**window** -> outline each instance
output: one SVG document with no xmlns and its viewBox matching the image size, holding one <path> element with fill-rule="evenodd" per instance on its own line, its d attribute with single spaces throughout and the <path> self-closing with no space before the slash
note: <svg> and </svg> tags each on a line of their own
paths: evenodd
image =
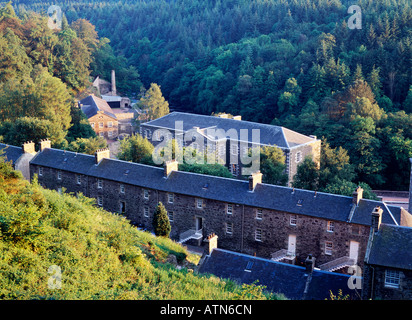
<svg viewBox="0 0 412 320">
<path fill-rule="evenodd" d="M 297 163 L 301 162 L 302 158 L 302 153 L 299 151 L 298 151 L 295 156 L 295 162 Z"/>
<path fill-rule="evenodd" d="M 100 132 L 99 135 L 100 137 L 104 137 L 104 132 Z"/>
<path fill-rule="evenodd" d="M 233 212 L 233 205 L 231 204 L 227 204 L 227 214 L 232 214 Z"/>
<path fill-rule="evenodd" d="M 328 221 L 327 224 L 327 231 L 330 232 L 334 232 L 334 222 L 330 221 Z"/>
<path fill-rule="evenodd" d="M 261 209 L 256 209 L 256 219 L 261 220 L 262 220 L 263 216 L 263 210 Z"/>
<path fill-rule="evenodd" d="M 262 229 L 256 229 L 255 232 L 255 240 L 258 241 L 262 241 Z"/>
<path fill-rule="evenodd" d="M 399 288 L 400 286 L 400 272 L 396 270 L 387 270 L 389 269 L 385 270 L 385 287 L 395 288 Z"/>
<path fill-rule="evenodd" d="M 325 254 L 328 255 L 332 255 L 333 245 L 333 243 L 329 241 L 326 241 L 325 244 Z"/>
<path fill-rule="evenodd" d="M 296 226 L 297 222 L 297 216 L 295 215 L 291 215 L 290 218 L 290 225 L 292 225 Z"/>
<path fill-rule="evenodd" d="M 173 203 L 174 201 L 174 194 L 172 193 L 168 193 L 168 203 Z"/>
<path fill-rule="evenodd" d="M 174 221 L 174 212 L 173 211 L 169 211 L 168 213 L 169 221 L 172 222 Z"/>
<path fill-rule="evenodd" d="M 81 183 L 81 176 L 80 175 L 76 175 L 76 182 L 79 186 Z"/>
<path fill-rule="evenodd" d="M 113 131 L 108 131 L 108 137 L 112 137 L 113 135 Z"/>
<path fill-rule="evenodd" d="M 251 272 L 251 270 L 253 266 L 254 262 L 252 261 L 248 261 L 248 262 L 244 271 L 249 272 Z"/>
<path fill-rule="evenodd" d="M 38 172 L 39 176 L 43 176 L 43 168 L 41 167 L 39 167 Z"/>
<path fill-rule="evenodd" d="M 104 188 L 103 187 L 103 181 L 100 179 L 98 179 L 97 187 L 100 189 Z"/>
<path fill-rule="evenodd" d="M 108 122 L 108 127 L 111 128 L 113 127 L 113 122 L 111 121 Z"/>
<path fill-rule="evenodd" d="M 59 194 L 62 194 L 62 188 L 60 187 L 58 187 L 57 190 Z"/>
<path fill-rule="evenodd" d="M 196 199 L 196 204 L 197 208 L 202 209 L 203 207 L 203 199 Z"/>
<path fill-rule="evenodd" d="M 120 184 L 120 193 L 124 194 L 125 192 L 125 188 L 124 184 Z"/>
<path fill-rule="evenodd" d="M 94 130 L 95 126 L 95 123 L 90 123 L 91 126 Z"/>
<path fill-rule="evenodd" d="M 98 196 L 97 201 L 97 202 L 99 206 L 103 206 L 103 196 Z"/>
<path fill-rule="evenodd" d="M 149 208 L 148 207 L 144 207 L 144 217 L 149 217 Z"/>
<path fill-rule="evenodd" d="M 104 128 L 104 123 L 103 122 L 99 122 L 99 128 Z"/>
<path fill-rule="evenodd" d="M 226 234 L 233 234 L 233 223 L 226 223 Z"/>
<path fill-rule="evenodd" d="M 120 208 L 119 212 L 122 214 L 124 214 L 126 211 L 126 202 L 122 201 L 120 203 Z"/>
<path fill-rule="evenodd" d="M 231 154 L 237 156 L 239 152 L 239 148 L 237 144 L 230 144 L 230 150 Z"/>
<path fill-rule="evenodd" d="M 58 171 L 57 174 L 57 179 L 60 180 L 62 179 L 62 175 L 61 171 Z"/>
<path fill-rule="evenodd" d="M 146 190 L 143 190 L 144 195 L 144 199 L 148 200 L 149 198 L 149 191 L 145 189 Z"/>
</svg>

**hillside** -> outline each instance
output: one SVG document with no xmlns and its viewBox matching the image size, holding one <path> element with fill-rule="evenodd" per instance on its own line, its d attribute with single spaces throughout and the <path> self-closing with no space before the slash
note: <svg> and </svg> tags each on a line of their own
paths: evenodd
<svg viewBox="0 0 412 320">
<path fill-rule="evenodd" d="M 198 258 L 188 253 L 185 248 L 167 238 L 157 238 L 146 232 L 140 231 L 130 225 L 126 219 L 104 211 L 93 206 L 93 200 L 81 196 L 77 198 L 68 194 L 59 195 L 57 192 L 44 189 L 35 183 L 31 184 L 22 179 L 20 173 L 12 170 L 9 164 L 0 161 L 0 299 L 59 299 L 63 300 L 142 299 L 177 299 L 181 300 L 216 299 L 234 299 L 249 297 L 255 299 L 266 299 L 271 297 L 262 293 L 261 287 L 240 287 L 233 282 L 203 275 L 198 275 L 194 271 Z M 61 288 L 59 289 L 59 270 L 61 275 Z M 171 262 L 176 260 L 180 268 Z"/>
</svg>

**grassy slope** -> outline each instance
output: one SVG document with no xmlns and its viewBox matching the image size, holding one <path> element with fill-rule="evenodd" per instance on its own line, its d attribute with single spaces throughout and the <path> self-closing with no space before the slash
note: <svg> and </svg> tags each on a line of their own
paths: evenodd
<svg viewBox="0 0 412 320">
<path fill-rule="evenodd" d="M 246 286 L 240 287 L 231 281 L 220 279 L 212 276 L 198 275 L 191 270 L 196 260 L 180 245 L 168 239 L 155 237 L 148 233 L 139 231 L 131 226 L 123 217 L 114 215 L 93 206 L 93 201 L 85 197 L 77 198 L 67 194 L 60 195 L 54 191 L 46 190 L 35 184 L 30 184 L 23 180 L 19 174 L 0 161 L 0 299 L 194 299 L 227 299 L 250 298 L 267 299 L 267 295 L 262 294 L 262 288 L 254 286 Z M 62 289 L 48 289 L 48 281 L 54 277 L 48 270 L 54 264 L 61 268 Z M 178 262 L 186 266 L 178 270 L 168 262 L 171 254 L 176 255 Z"/>
</svg>

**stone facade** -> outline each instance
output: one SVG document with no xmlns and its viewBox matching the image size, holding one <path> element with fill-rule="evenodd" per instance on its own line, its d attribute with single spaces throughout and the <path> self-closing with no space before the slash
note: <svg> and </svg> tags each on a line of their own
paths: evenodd
<svg viewBox="0 0 412 320">
<path fill-rule="evenodd" d="M 215 233 L 219 238 L 219 247 L 226 249 L 267 258 L 271 258 L 273 254 L 280 250 L 289 250 L 291 234 L 295 239 L 295 255 L 292 263 L 302 264 L 309 253 L 314 256 L 318 265 L 349 255 L 351 241 L 359 243 L 358 258 L 358 264 L 362 266 L 369 233 L 370 226 L 288 213 L 288 212 L 266 209 L 240 204 L 193 197 L 188 195 L 168 192 L 146 188 L 136 185 L 45 167 L 31 164 L 31 175 L 38 174 L 38 180 L 41 185 L 47 188 L 56 190 L 83 194 L 88 197 L 96 199 L 96 204 L 108 211 L 122 214 L 130 220 L 132 224 L 139 226 L 145 229 L 152 230 L 152 224 L 153 214 L 158 203 L 162 201 L 168 213 L 172 228 L 171 233 L 171 239 L 179 240 L 180 235 L 188 230 L 198 230 L 204 235 Z M 104 155 L 96 158 L 96 164 L 109 155 Z M 326 245 L 327 241 L 331 246 L 326 253 Z"/>
<path fill-rule="evenodd" d="M 408 210 L 411 211 L 412 211 L 412 167 L 411 169 L 410 180 L 409 197 L 409 201 Z M 411 168 L 412 166 L 412 158 L 410 158 Z"/>
<path fill-rule="evenodd" d="M 119 123 L 117 119 L 113 117 L 107 115 L 100 111 L 95 115 L 94 116 L 89 118 L 88 120 L 91 126 L 98 136 L 104 137 L 104 138 L 113 140 L 113 139 L 117 138 L 118 134 L 118 129 Z"/>
</svg>

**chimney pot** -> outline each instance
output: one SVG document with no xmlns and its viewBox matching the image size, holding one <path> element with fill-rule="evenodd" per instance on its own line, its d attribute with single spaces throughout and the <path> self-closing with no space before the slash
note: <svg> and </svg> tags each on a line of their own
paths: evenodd
<svg viewBox="0 0 412 320">
<path fill-rule="evenodd" d="M 40 151 L 42 151 L 47 148 L 51 148 L 51 141 L 47 139 L 43 139 L 45 140 L 41 140 L 40 143 Z"/>
<path fill-rule="evenodd" d="M 259 171 L 257 172 L 252 174 L 249 178 L 249 191 L 254 191 L 255 187 L 256 187 L 257 183 L 262 183 L 262 176 L 263 176 L 261 172 Z"/>
<path fill-rule="evenodd" d="M 210 255 L 213 250 L 214 249 L 218 247 L 218 237 L 215 233 L 211 233 L 204 241 L 208 244 L 207 247 L 207 255 Z"/>
<path fill-rule="evenodd" d="M 22 147 L 23 148 L 23 152 L 25 153 L 34 154 L 36 153 L 35 148 L 35 144 L 31 141 L 27 141 L 29 142 L 25 142 Z"/>
<path fill-rule="evenodd" d="M 353 205 L 354 203 L 357 207 L 360 201 L 363 197 L 363 191 L 364 191 L 359 185 L 358 187 L 353 193 Z"/>
<path fill-rule="evenodd" d="M 178 171 L 178 161 L 174 159 L 175 160 L 166 161 L 164 167 L 164 176 L 167 178 L 173 170 L 174 171 Z"/>
<path fill-rule="evenodd" d="M 381 222 L 383 210 L 380 206 L 376 206 L 378 207 L 375 207 L 372 213 L 372 219 L 371 226 L 375 234 L 376 233 L 379 231 L 379 230 Z"/>
<path fill-rule="evenodd" d="M 305 261 L 305 264 L 306 272 L 309 274 L 313 272 L 315 265 L 315 261 L 316 259 L 311 255 L 313 254 L 309 254 Z"/>
<path fill-rule="evenodd" d="M 110 152 L 109 148 L 104 148 L 106 149 L 100 149 L 95 152 L 95 163 L 98 164 L 99 164 L 101 160 L 105 158 L 109 159 L 110 157 Z"/>
</svg>

